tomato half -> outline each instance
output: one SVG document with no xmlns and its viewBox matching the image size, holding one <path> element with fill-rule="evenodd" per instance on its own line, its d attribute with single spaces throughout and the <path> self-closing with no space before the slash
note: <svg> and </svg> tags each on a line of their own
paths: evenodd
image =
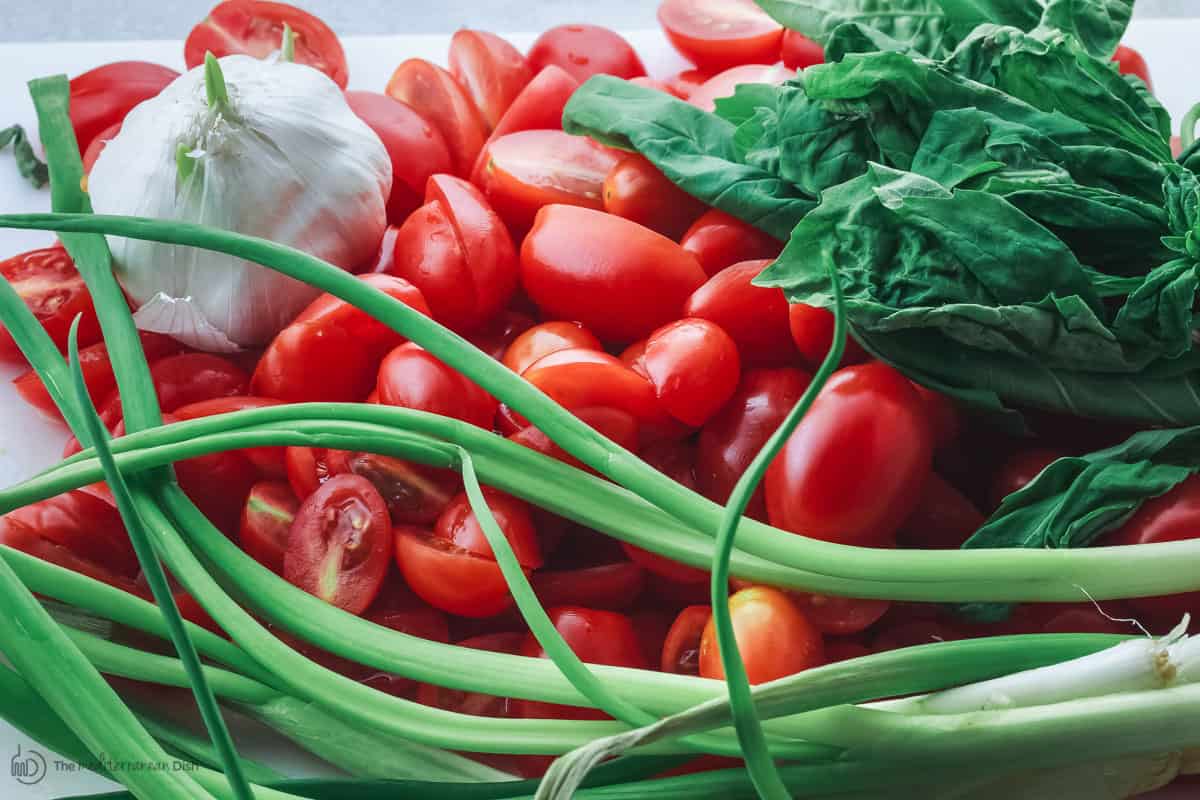
<svg viewBox="0 0 1200 800">
<path fill-rule="evenodd" d="M 677 420 L 692 426 L 701 426 L 720 409 L 736 390 L 740 374 L 740 360 L 736 344 L 720 327 L 710 321 L 698 318 L 683 318 L 655 330 L 648 338 L 643 363 L 661 404 Z"/>
<path fill-rule="evenodd" d="M 184 59 L 189 69 L 202 64 L 208 51 L 219 57 L 234 54 L 243 54 L 264 58 L 280 50 L 284 25 L 288 25 L 294 36 L 294 61 L 316 68 L 328 76 L 344 90 L 349 80 L 345 54 L 336 34 L 320 19 L 292 5 L 261 0 L 227 0 L 214 8 L 189 34 L 184 46 Z"/>
<path fill-rule="evenodd" d="M 490 130 L 495 127 L 514 100 L 532 79 L 534 72 L 520 52 L 503 38 L 489 32 L 463 29 L 456 32 L 452 38 L 449 51 L 449 67 L 451 73 L 467 91 Z"/>
<path fill-rule="evenodd" d="M 878 546 L 887 542 L 913 510 L 931 470 L 933 434 L 920 396 L 900 373 L 879 361 L 844 369 L 834 374 L 766 473 L 765 492 L 768 514 L 772 525 L 811 537 L 846 544 Z"/>
<path fill-rule="evenodd" d="M 34 528 L 13 519 L 10 514 L 0 518 L 0 543 L 45 561 L 105 583 L 133 594 L 138 594 L 134 576 L 115 571 L 103 563 L 93 561 L 77 553 L 70 548 L 40 535 Z"/>
<path fill-rule="evenodd" d="M 769 65 L 757 64 L 749 64 L 733 67 L 717 74 L 689 94 L 687 102 L 707 111 L 714 111 L 716 107 L 716 100 L 732 96 L 739 85 L 746 84 L 757 84 L 780 85 L 794 76 L 794 72 L 780 64 Z"/>
<path fill-rule="evenodd" d="M 426 524 L 435 521 L 459 490 L 460 480 L 456 472 L 426 466 L 383 455 L 361 452 L 351 452 L 337 459 L 337 468 L 364 477 L 374 485 L 384 499 L 394 524 Z"/>
<path fill-rule="evenodd" d="M 1119 45 L 1112 59 L 1117 63 L 1120 73 L 1124 75 L 1135 75 L 1144 81 L 1149 89 L 1153 92 L 1153 86 L 1148 65 L 1145 59 L 1139 51 L 1125 45 Z"/>
<path fill-rule="evenodd" d="M 633 221 L 677 241 L 688 229 L 693 222 L 707 210 L 707 205 L 688 194 L 674 184 L 646 158 L 638 154 L 629 154 L 620 160 L 609 172 L 603 183 L 603 206 L 607 212 Z"/>
<path fill-rule="evenodd" d="M 703 69 L 720 70 L 744 64 L 771 63 L 779 57 L 783 27 L 755 4 L 753 0 L 662 0 L 658 10 L 658 19 L 672 44 L 683 56 Z"/>
<path fill-rule="evenodd" d="M 298 446 L 285 447 L 285 466 L 288 482 L 296 496 L 302 499 L 309 497 L 322 485 L 333 476 L 347 471 L 346 460 L 347 455 L 344 451 Z"/>
<path fill-rule="evenodd" d="M 377 386 L 382 404 L 404 407 L 452 417 L 490 430 L 498 403 L 476 384 L 446 365 L 426 350 L 411 342 L 394 349 L 384 360 L 380 368 Z"/>
<path fill-rule="evenodd" d="M 621 610 L 629 608 L 637 599 L 644 585 L 645 571 L 631 560 L 613 563 L 562 570 L 540 570 L 534 573 L 532 583 L 539 600 L 544 606 L 576 605 L 609 610 Z"/>
<path fill-rule="evenodd" d="M 693 605 L 683 609 L 676 618 L 669 629 L 662 649 L 660 670 L 668 673 L 698 676 L 700 672 L 700 644 L 704 630 L 712 616 L 711 607 L 706 605 Z"/>
<path fill-rule="evenodd" d="M 630 79 L 631 84 L 661 92 L 670 95 L 679 99 L 686 99 L 683 95 L 679 94 L 677 89 L 678 88 L 663 81 L 643 76 Z"/>
<path fill-rule="evenodd" d="M 276 481 L 262 481 L 252 487 L 243 511 L 239 530 L 238 543 L 245 552 L 261 564 L 278 574 L 283 575 L 284 559 L 292 524 L 301 504 L 287 483 Z"/>
<path fill-rule="evenodd" d="M 969 499 L 957 489 L 935 473 L 931 473 L 923 486 L 918 503 L 897 534 L 897 540 L 902 546 L 926 549 L 957 549 L 984 524 L 985 518 Z"/>
<path fill-rule="evenodd" d="M 176 71 L 160 64 L 137 61 L 121 61 L 99 66 L 70 80 L 69 114 L 80 152 L 85 153 L 98 135 L 122 122 L 131 109 L 145 100 L 156 96 L 180 74 Z"/>
<path fill-rule="evenodd" d="M 824 62 L 824 48 L 818 43 L 806 37 L 798 31 L 792 30 L 786 30 L 783 36 L 781 50 L 781 59 L 786 67 L 793 70 L 803 69 Z"/>
<path fill-rule="evenodd" d="M 81 350 L 101 340 L 99 324 L 87 287 L 65 248 L 60 245 L 19 254 L 0 263 L 0 276 L 9 283 L 61 351 L 65 352 L 69 330 L 76 315 L 82 315 L 78 335 Z M 24 358 L 8 330 L 0 322 L 0 360 L 23 364 Z"/>
<path fill-rule="evenodd" d="M 454 165 L 454 174 L 464 176 L 469 173 L 487 137 L 487 130 L 484 120 L 466 92 L 448 71 L 423 59 L 410 59 L 400 64 L 389 80 L 385 90 L 387 95 L 412 107 L 439 130 L 448 146 Z"/>
<path fill-rule="evenodd" d="M 750 684 L 764 683 L 824 664 L 823 640 L 820 633 L 793 601 L 783 592 L 766 587 L 755 586 L 738 591 L 730 597 L 729 604 L 735 637 Z M 706 625 L 701 640 L 699 658 L 699 674 L 703 677 L 721 679 L 725 676 L 718 645 L 714 621 L 710 619 Z"/>
<path fill-rule="evenodd" d="M 696 258 L 706 275 L 713 276 L 730 266 L 748 261 L 767 259 L 774 260 L 782 251 L 782 244 L 767 234 L 732 216 L 717 209 L 712 209 L 699 218 L 684 235 L 681 240 L 681 247 Z"/>
<path fill-rule="evenodd" d="M 641 338 L 667 322 L 678 319 L 689 295 L 704 282 L 704 274 L 695 259 L 671 240 L 635 223 L 595 210 L 554 204 L 539 211 L 533 228 L 521 247 L 521 281 L 530 298 L 551 318 L 578 320 L 603 340 L 628 342 Z"/>
<path fill-rule="evenodd" d="M 816 369 L 822 364 L 832 346 L 835 327 L 835 318 L 832 312 L 826 309 L 797 302 L 789 307 L 789 325 L 793 341 L 805 364 L 811 368 Z M 857 341 L 847 334 L 842 358 L 838 366 L 846 366 L 864 362 L 870 357 Z"/>
<path fill-rule="evenodd" d="M 779 365 L 793 363 L 797 351 L 790 333 L 787 301 L 781 289 L 755 286 L 752 281 L 771 261 L 755 260 L 740 263 L 726 268 L 714 275 L 690 297 L 684 309 L 685 316 L 703 318 L 721 327 L 735 342 L 744 364 Z"/>
<path fill-rule="evenodd" d="M 508 230 L 485 197 L 469 182 L 447 175 L 434 175 L 428 182 L 424 205 L 412 214 L 392 236 L 385 236 L 374 271 L 397 276 L 412 282 L 422 293 L 437 321 L 460 333 L 469 333 L 483 327 L 500 313 L 516 291 L 518 280 L 518 264 L 515 249 Z"/>
<path fill-rule="evenodd" d="M 527 56 L 530 66 L 536 71 L 550 65 L 558 66 L 581 82 L 596 74 L 607 74 L 627 79 L 646 75 L 645 67 L 631 45 L 620 35 L 608 28 L 585 24 L 570 24 L 548 29 L 536 39 Z"/>
<path fill-rule="evenodd" d="M 602 351 L 603 347 L 599 340 L 581 324 L 567 321 L 553 321 L 539 324 L 526 331 L 515 339 L 504 355 L 503 363 L 517 374 L 521 374 L 531 365 L 542 357 L 558 351 L 573 348 Z"/>
<path fill-rule="evenodd" d="M 563 113 L 567 102 L 581 83 L 559 67 L 551 65 L 542 69 L 517 96 L 492 131 L 487 143 L 492 142 L 503 136 L 525 130 L 561 130 Z M 480 184 L 485 164 L 482 151 L 472 170 L 471 177 L 473 183 Z"/>
<path fill-rule="evenodd" d="M 115 574 L 133 577 L 139 572 L 139 565 L 116 505 L 87 492 L 76 490 L 16 509 L 3 517 L 6 522 L 27 527 L 37 536 L 70 551 L 83 560 L 98 565 Z"/>
</svg>

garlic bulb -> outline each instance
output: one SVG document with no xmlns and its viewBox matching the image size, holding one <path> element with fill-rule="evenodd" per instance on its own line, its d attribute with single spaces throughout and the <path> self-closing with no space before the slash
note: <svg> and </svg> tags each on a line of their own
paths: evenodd
<svg viewBox="0 0 1200 800">
<path fill-rule="evenodd" d="M 235 55 L 209 61 L 181 76 L 156 97 L 136 106 L 93 167 L 88 183 L 94 212 L 195 222 L 257 236 L 296 247 L 346 269 L 357 268 L 373 256 L 386 226 L 385 206 L 392 182 L 390 158 L 376 134 L 352 112 L 336 84 L 316 69 L 288 62 Z M 266 344 L 314 298 L 318 290 L 247 261 L 192 248 L 109 237 L 117 278 L 136 306 L 135 318 L 139 328 L 164 333 L 197 348 L 224 353 Z"/>
</svg>

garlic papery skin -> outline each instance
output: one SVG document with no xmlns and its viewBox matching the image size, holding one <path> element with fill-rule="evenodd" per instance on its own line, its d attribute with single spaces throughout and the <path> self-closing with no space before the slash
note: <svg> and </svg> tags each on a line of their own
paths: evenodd
<svg viewBox="0 0 1200 800">
<path fill-rule="evenodd" d="M 295 247 L 345 269 L 355 269 L 372 258 L 386 227 L 386 201 L 392 185 L 391 160 L 377 135 L 353 113 L 336 84 L 321 72 L 303 65 L 234 54 L 194 68 L 129 113 L 119 134 L 108 143 L 89 176 L 88 185 L 94 212 L 193 222 L 256 236 Z M 134 304 L 138 327 L 172 336 L 189 345 L 209 351 L 228 352 L 265 345 L 319 293 L 317 289 L 245 260 L 193 248 L 108 236 L 118 280 Z M 224 85 L 213 95 L 215 81 Z"/>
</svg>

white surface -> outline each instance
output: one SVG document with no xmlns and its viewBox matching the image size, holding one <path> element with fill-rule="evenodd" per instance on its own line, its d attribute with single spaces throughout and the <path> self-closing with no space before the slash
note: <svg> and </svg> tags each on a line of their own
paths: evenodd
<svg viewBox="0 0 1200 800">
<path fill-rule="evenodd" d="M 158 62 L 182 69 L 182 48 L 178 41 L 130 41 L 53 44 L 0 44 L 0 108 L 4 110 L 2 125 L 20 122 L 35 136 L 34 112 L 25 88 L 27 79 L 62 72 L 73 75 L 108 61 L 135 59 Z M 0 720 L 0 798 L 19 800 L 50 800 L 84 792 L 110 790 L 114 785 L 86 772 L 54 769 L 54 756 Z M 1137 20 L 1125 40 L 1146 54 L 1161 98 L 1177 120 L 1200 95 L 1191 76 L 1195 44 L 1200 37 L 1200 20 Z M 0 366 L 0 488 L 14 483 L 58 461 L 66 429 L 43 420 L 17 398 L 9 380 L 20 371 Z M 405 58 L 421 57 L 444 64 L 448 37 L 444 35 L 345 38 L 352 88 L 381 91 L 395 66 Z M 32 190 L 18 175 L 11 155 L 0 153 L 0 208 L 5 212 L 49 210 L 48 192 Z M 688 66 L 669 48 L 657 29 L 628 33 L 628 37 L 641 54 L 651 75 L 666 75 Z M 11 777 L 6 762 L 17 753 L 18 745 L 26 755 L 31 748 L 41 750 L 49 763 L 48 775 L 33 786 L 24 786 Z M 36 232 L 0 230 L 0 258 L 51 243 L 53 235 Z M 296 766 L 304 763 L 286 750 L 270 747 L 266 752 L 278 759 L 279 766 Z M 513 34 L 509 38 L 517 47 L 526 48 L 534 38 L 532 34 Z"/>
</svg>

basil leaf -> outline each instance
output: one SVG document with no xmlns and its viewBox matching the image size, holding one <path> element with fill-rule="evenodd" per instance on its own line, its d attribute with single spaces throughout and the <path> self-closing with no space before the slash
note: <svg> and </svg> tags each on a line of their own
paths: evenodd
<svg viewBox="0 0 1200 800">
<path fill-rule="evenodd" d="M 38 159 L 24 130 L 21 125 L 14 125 L 6 129 L 0 130 L 0 151 L 11 143 L 19 174 L 28 181 L 36 188 L 43 188 L 49 181 L 49 174 L 47 164 Z"/>
<path fill-rule="evenodd" d="M 1110 59 L 1116 50 L 1132 16 L 1134 0 L 1049 0 L 1042 18 L 1042 25 L 1072 34 L 1090 54 L 1100 59 Z"/>
<path fill-rule="evenodd" d="M 846 23 L 857 23 L 881 32 L 908 48 L 927 55 L 941 55 L 950 50 L 956 42 L 948 30 L 947 18 L 938 0 L 755 0 L 760 7 L 785 27 L 794 30 L 823 45 L 828 42 L 835 29 Z"/>
</svg>

